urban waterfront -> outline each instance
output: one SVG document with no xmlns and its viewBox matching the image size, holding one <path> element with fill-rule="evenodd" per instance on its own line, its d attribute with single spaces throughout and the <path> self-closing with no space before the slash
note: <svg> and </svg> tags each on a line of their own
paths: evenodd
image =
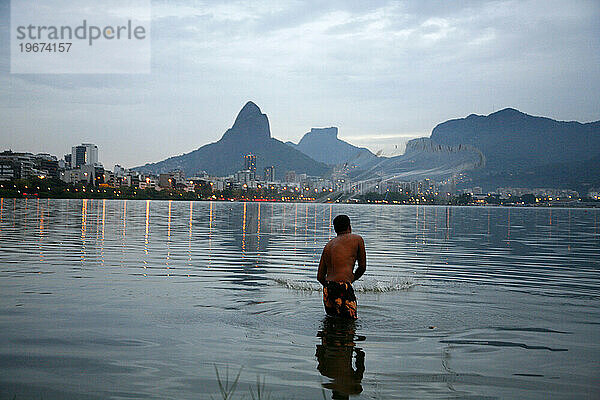
<svg viewBox="0 0 600 400">
<path fill-rule="evenodd" d="M 240 372 L 236 396 L 248 398 L 259 377 L 274 398 L 317 398 L 350 395 L 354 398 L 592 398 L 600 392 L 598 327 L 600 323 L 600 213 L 599 209 L 364 205 L 336 204 L 79 199 L 4 199 L 0 199 L 0 330 L 0 399 L 116 399 L 139 398 L 178 399 L 219 398 L 217 370 L 222 378 L 228 370 L 230 381 Z M 351 216 L 353 230 L 364 237 L 367 250 L 367 273 L 357 285 L 359 321 L 341 326 L 326 321 L 315 271 L 323 245 L 334 235 L 331 219 L 342 212 Z"/>
</svg>

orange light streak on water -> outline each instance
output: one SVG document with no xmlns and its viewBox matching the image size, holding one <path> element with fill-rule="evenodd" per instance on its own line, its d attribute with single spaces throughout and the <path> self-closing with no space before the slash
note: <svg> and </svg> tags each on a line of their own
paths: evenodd
<svg viewBox="0 0 600 400">
<path fill-rule="evenodd" d="M 191 248 L 192 242 L 192 238 L 193 218 L 193 203 L 191 200 L 189 203 L 189 229 L 188 250 L 188 266 L 191 266 L 192 256 L 192 252 Z"/>
<path fill-rule="evenodd" d="M 245 201 L 243 204 L 243 213 L 242 226 L 243 230 L 242 241 L 242 254 L 244 257 L 245 249 L 245 244 L 246 224 L 246 209 L 247 205 Z"/>
<path fill-rule="evenodd" d="M 148 254 L 148 247 L 149 229 L 150 209 L 150 200 L 146 200 L 146 204 L 145 223 L 145 254 Z"/>
<path fill-rule="evenodd" d="M 144 248 L 144 254 L 147 256 L 148 254 L 149 232 L 150 207 L 150 200 L 146 200 L 145 226 Z M 144 258 L 143 263 L 143 267 L 145 271 L 147 268 L 147 257 L 145 257 Z M 143 275 L 145 277 L 148 275 L 144 272 Z"/>
<path fill-rule="evenodd" d="M 104 265 L 104 249 L 105 229 L 105 215 L 106 199 L 103 199 L 102 206 L 102 219 L 101 240 L 101 264 Z"/>
<path fill-rule="evenodd" d="M 167 227 L 168 225 L 167 238 L 167 246 L 166 265 L 167 269 L 170 269 L 170 253 L 171 231 L 171 222 L 172 204 L 172 200 L 168 200 L 168 220 Z"/>
<path fill-rule="evenodd" d="M 39 253 L 40 261 L 43 261 L 43 248 L 42 244 L 44 233 L 44 210 L 43 205 L 42 207 L 39 214 L 39 240 L 38 244 L 39 248 Z M 39 201 L 39 197 L 38 200 L 38 209 L 40 208 Z"/>
<path fill-rule="evenodd" d="M 82 207 L 81 226 L 81 236 L 83 240 L 85 237 L 86 232 L 87 214 L 87 199 L 84 199 L 82 203 Z"/>
<path fill-rule="evenodd" d="M 86 230 L 87 218 L 87 199 L 82 200 L 82 204 L 81 229 L 81 235 L 82 241 L 81 254 L 81 258 L 82 262 L 85 261 L 86 250 L 85 243 Z"/>
<path fill-rule="evenodd" d="M 104 242 L 105 234 L 105 215 L 106 199 L 103 199 L 102 208 L 102 239 Z"/>
<path fill-rule="evenodd" d="M 261 220 L 261 204 L 259 201 L 258 206 L 257 225 L 257 252 L 261 251 L 260 250 L 260 240 Z M 257 255 L 260 256 L 260 254 Z"/>
<path fill-rule="evenodd" d="M 213 202 L 211 201 L 209 205 L 209 238 L 212 234 L 212 230 L 213 212 Z"/>
<path fill-rule="evenodd" d="M 209 205 L 209 247 L 208 262 L 208 266 L 210 269 L 212 261 L 211 259 L 212 253 L 212 231 L 213 211 L 213 202 L 211 201 Z"/>
</svg>

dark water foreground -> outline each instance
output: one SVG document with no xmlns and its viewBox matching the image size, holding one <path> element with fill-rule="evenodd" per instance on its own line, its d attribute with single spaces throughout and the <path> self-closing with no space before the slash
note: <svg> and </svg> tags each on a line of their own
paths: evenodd
<svg viewBox="0 0 600 400">
<path fill-rule="evenodd" d="M 258 375 L 274 398 L 337 398 L 599 398 L 600 387 L 600 210 L 423 207 L 399 206 L 285 204 L 86 200 L 1 200 L 0 206 L 0 399 L 189 399 L 220 398 L 215 369 L 232 380 L 241 369 L 235 398 L 249 397 Z M 355 232 L 365 236 L 369 266 L 365 281 L 358 285 L 359 319 L 355 324 L 325 319 L 315 274 L 320 250 L 333 233 L 331 218 L 341 212 L 351 215 Z"/>
</svg>

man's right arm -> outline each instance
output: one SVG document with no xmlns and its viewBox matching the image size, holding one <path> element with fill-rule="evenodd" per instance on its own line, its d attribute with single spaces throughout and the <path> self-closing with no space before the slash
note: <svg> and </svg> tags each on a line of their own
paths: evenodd
<svg viewBox="0 0 600 400">
<path fill-rule="evenodd" d="M 354 273 L 353 281 L 357 280 L 363 275 L 366 270 L 366 252 L 363 238 L 359 236 L 358 241 L 357 258 L 358 266 Z"/>
<path fill-rule="evenodd" d="M 327 247 L 328 246 L 325 246 L 322 253 L 320 260 L 319 267 L 318 266 L 317 280 L 324 286 L 326 286 L 327 261 L 328 256 Z"/>
</svg>

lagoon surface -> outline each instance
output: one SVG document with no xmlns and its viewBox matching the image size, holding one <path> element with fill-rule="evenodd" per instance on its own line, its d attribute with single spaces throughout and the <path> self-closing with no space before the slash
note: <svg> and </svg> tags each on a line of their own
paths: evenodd
<svg viewBox="0 0 600 400">
<path fill-rule="evenodd" d="M 515 208 L 146 201 L 1 199 L 0 214 L 0 399 L 193 399 L 220 398 L 216 369 L 222 382 L 240 377 L 234 398 L 250 398 L 259 378 L 272 398 L 299 399 L 345 398 L 370 399 L 415 398 L 598 398 L 600 394 L 600 209 Z M 353 324 L 325 319 L 316 272 L 321 249 L 334 234 L 331 219 L 341 212 L 350 215 L 354 232 L 363 235 L 367 250 L 367 274 L 356 284 L 359 320 Z"/>
</svg>

